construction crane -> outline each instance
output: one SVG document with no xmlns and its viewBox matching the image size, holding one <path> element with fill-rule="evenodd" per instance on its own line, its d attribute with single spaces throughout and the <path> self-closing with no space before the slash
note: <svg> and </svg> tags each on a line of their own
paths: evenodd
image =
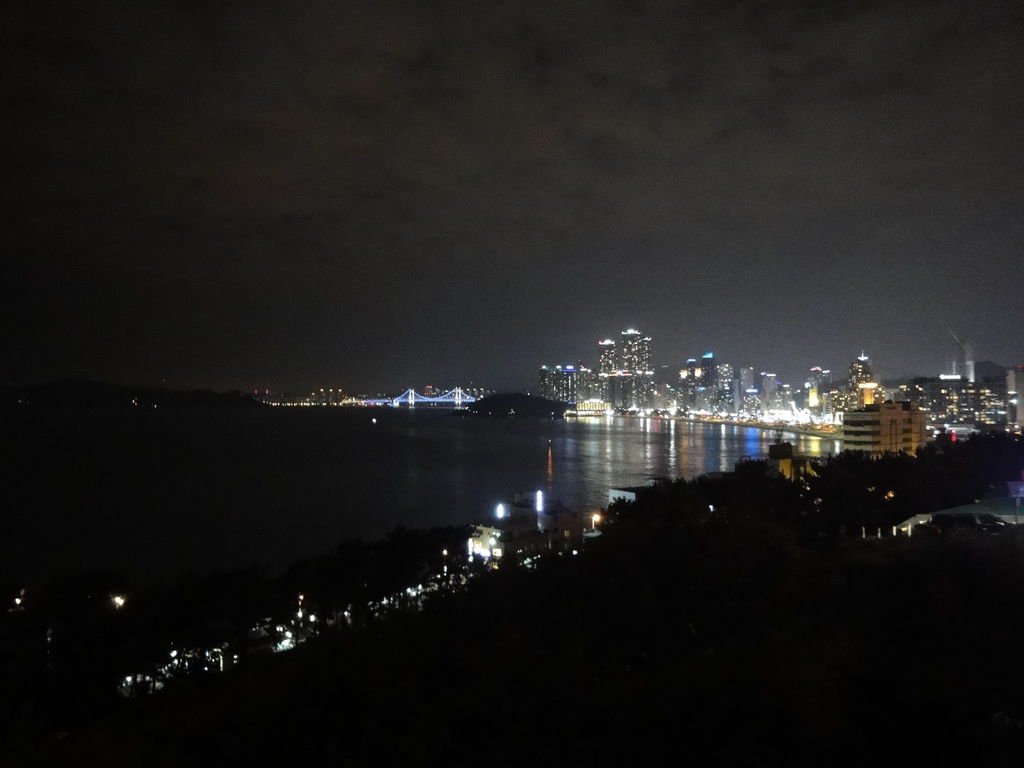
<svg viewBox="0 0 1024 768">
<path fill-rule="evenodd" d="M 962 340 L 952 329 L 948 329 L 951 336 L 959 348 L 963 370 L 960 375 L 965 376 L 970 383 L 975 383 L 973 344 L 968 340 Z M 953 373 L 957 373 L 955 361 Z"/>
</svg>

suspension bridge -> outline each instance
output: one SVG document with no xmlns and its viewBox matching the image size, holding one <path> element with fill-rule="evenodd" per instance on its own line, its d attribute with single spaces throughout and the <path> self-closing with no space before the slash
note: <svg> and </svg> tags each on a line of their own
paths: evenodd
<svg viewBox="0 0 1024 768">
<path fill-rule="evenodd" d="M 421 394 L 410 388 L 395 397 L 389 398 L 368 399 L 361 402 L 365 405 L 400 407 L 404 406 L 413 407 L 424 405 L 439 407 L 461 408 L 468 404 L 476 402 L 476 398 L 465 392 L 460 386 L 438 395 L 432 396 Z"/>
</svg>

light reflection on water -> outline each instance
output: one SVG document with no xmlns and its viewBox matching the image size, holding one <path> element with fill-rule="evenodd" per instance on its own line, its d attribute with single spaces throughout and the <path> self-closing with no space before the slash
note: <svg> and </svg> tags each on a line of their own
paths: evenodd
<svg viewBox="0 0 1024 768">
<path fill-rule="evenodd" d="M 610 487 L 642 484 L 651 477 L 692 478 L 708 472 L 729 471 L 744 457 L 755 459 L 763 458 L 774 439 L 773 433 L 747 427 L 668 420 L 617 417 L 610 419 L 584 419 L 544 425 L 540 428 L 559 435 L 559 439 L 553 442 L 555 472 L 546 478 L 545 488 L 548 493 L 572 505 L 589 507 L 603 505 Z M 793 443 L 797 453 L 820 457 L 838 450 L 837 441 L 786 433 L 783 438 Z"/>
<path fill-rule="evenodd" d="M 540 490 L 576 509 L 605 506 L 609 488 L 643 484 L 649 477 L 690 478 L 706 472 L 731 470 L 742 457 L 763 458 L 775 436 L 752 428 L 681 421 L 616 417 L 555 422 L 459 418 L 437 411 L 272 408 L 255 411 L 203 410 L 136 412 L 92 411 L 9 415 L 0 424 L 17 450 L 7 451 L 9 517 L 5 536 L 0 538 L 0 558 L 15 573 L 72 566 L 141 569 L 163 577 L 189 567 L 200 572 L 258 562 L 280 565 L 326 550 L 349 537 L 377 538 L 398 525 L 418 527 L 479 521 L 515 492 Z M 838 451 L 837 441 L 786 434 L 799 453 L 817 456 Z M 43 482 L 53 466 L 74 467 L 79 482 Z"/>
</svg>

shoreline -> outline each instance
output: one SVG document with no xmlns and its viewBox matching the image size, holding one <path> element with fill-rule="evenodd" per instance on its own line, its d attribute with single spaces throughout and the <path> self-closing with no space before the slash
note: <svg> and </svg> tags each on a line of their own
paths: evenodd
<svg viewBox="0 0 1024 768">
<path fill-rule="evenodd" d="M 713 425 L 723 425 L 757 429 L 761 431 L 774 431 L 787 432 L 799 435 L 824 439 L 842 440 L 842 431 L 838 429 L 833 431 L 808 426 L 757 422 L 751 422 L 729 419 L 702 417 L 661 415 L 649 417 L 680 422 L 689 422 Z M 574 413 L 565 415 L 567 419 L 593 418 L 604 418 L 604 414 L 583 414 Z M 616 416 L 639 418 L 634 414 L 616 414 Z"/>
<path fill-rule="evenodd" d="M 842 440 L 842 430 L 829 431 L 812 427 L 796 425 L 774 424 L 759 422 L 748 422 L 728 419 L 676 416 L 671 418 L 678 421 L 693 422 L 705 424 L 734 426 L 752 428 L 764 431 L 771 431 L 788 432 L 804 436 Z"/>
</svg>

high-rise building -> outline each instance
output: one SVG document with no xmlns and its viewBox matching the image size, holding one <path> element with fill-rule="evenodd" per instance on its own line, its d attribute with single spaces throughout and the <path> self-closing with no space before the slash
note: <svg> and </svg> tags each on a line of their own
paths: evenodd
<svg viewBox="0 0 1024 768">
<path fill-rule="evenodd" d="M 703 353 L 701 360 L 701 386 L 708 390 L 713 389 L 715 384 L 716 370 L 714 359 L 714 353 L 710 351 Z"/>
<path fill-rule="evenodd" d="M 861 355 L 849 365 L 848 388 L 849 397 L 846 410 L 873 404 L 875 400 L 875 396 L 878 385 L 875 381 L 869 357 L 862 351 Z"/>
<path fill-rule="evenodd" d="M 603 400 L 604 396 L 604 388 L 600 378 L 596 372 L 580 364 L 577 368 L 577 402 L 585 400 Z"/>
<path fill-rule="evenodd" d="M 554 394 L 556 387 L 554 376 L 553 368 L 546 365 L 542 365 L 539 370 L 538 377 L 538 392 L 539 396 L 547 399 L 554 399 Z"/>
<path fill-rule="evenodd" d="M 718 363 L 715 368 L 715 380 L 713 404 L 713 410 L 719 413 L 724 413 L 728 412 L 732 409 L 733 401 L 733 382 L 734 376 L 733 365 L 726 363 Z"/>
<path fill-rule="evenodd" d="M 859 384 L 873 381 L 872 369 L 869 357 L 863 351 L 857 359 L 850 363 L 848 381 L 850 390 L 855 392 Z"/>
<path fill-rule="evenodd" d="M 599 376 L 605 381 L 605 398 L 617 408 L 636 410 L 651 408 L 654 395 L 654 373 L 651 356 L 652 339 L 635 329 L 630 328 L 622 332 L 618 344 L 609 339 L 599 343 Z"/>
<path fill-rule="evenodd" d="M 633 372 L 649 372 L 653 376 L 651 360 L 651 338 L 634 329 L 622 331 L 619 345 L 620 357 L 619 370 Z"/>
<path fill-rule="evenodd" d="M 760 376 L 761 380 L 762 406 L 764 410 L 774 409 L 778 407 L 777 396 L 778 385 L 776 373 L 762 372 Z"/>
<path fill-rule="evenodd" d="M 539 377 L 540 395 L 548 399 L 569 403 L 575 403 L 577 398 L 578 374 L 575 365 L 546 366 L 540 368 Z"/>
<path fill-rule="evenodd" d="M 734 411 L 738 413 L 745 409 L 745 401 L 748 391 L 754 388 L 755 380 L 755 371 L 753 367 L 749 366 L 741 366 L 736 370 L 733 388 L 733 403 Z"/>
<path fill-rule="evenodd" d="M 697 390 L 700 385 L 699 381 L 700 369 L 695 358 L 688 358 L 680 369 L 680 394 L 682 398 L 682 405 L 687 409 L 692 409 L 696 406 L 697 394 Z"/>
<path fill-rule="evenodd" d="M 742 415 L 751 418 L 760 418 L 762 411 L 762 397 L 760 391 L 756 388 L 752 387 L 744 390 L 740 409 L 737 411 Z"/>
<path fill-rule="evenodd" d="M 707 411 L 715 410 L 717 402 L 721 399 L 717 391 L 718 367 L 715 363 L 713 351 L 704 352 L 698 362 L 697 358 L 688 358 L 680 370 L 680 394 L 683 406 L 690 410 Z M 728 369 L 731 378 L 731 365 Z"/>
<path fill-rule="evenodd" d="M 817 416 L 826 413 L 827 395 L 831 379 L 831 374 L 830 370 L 816 366 L 810 369 L 808 380 L 805 385 L 807 392 L 805 407 Z"/>
<path fill-rule="evenodd" d="M 617 360 L 615 340 L 610 339 L 606 339 L 598 342 L 599 354 L 598 373 L 601 375 L 609 375 L 615 372 L 619 368 Z"/>
<path fill-rule="evenodd" d="M 618 367 L 618 358 L 615 341 L 609 338 L 598 342 L 598 366 L 597 371 L 600 387 L 598 398 L 609 403 L 613 403 L 613 398 Z"/>
</svg>

